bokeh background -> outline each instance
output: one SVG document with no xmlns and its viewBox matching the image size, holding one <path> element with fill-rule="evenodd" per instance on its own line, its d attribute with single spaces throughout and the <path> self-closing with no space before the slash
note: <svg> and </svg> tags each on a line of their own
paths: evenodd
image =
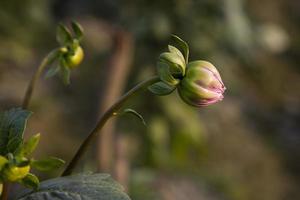
<svg viewBox="0 0 300 200">
<path fill-rule="evenodd" d="M 224 100 L 217 104 L 201 109 L 192 108 L 182 102 L 176 93 L 165 97 L 157 97 L 147 92 L 130 101 L 127 106 L 136 110 L 144 116 L 148 126 L 143 126 L 138 119 L 129 115 L 112 120 L 94 143 L 76 171 L 91 171 L 108 172 L 125 187 L 132 199 L 185 200 L 269 200 L 300 199 L 300 70 L 299 66 L 300 50 L 299 24 L 300 18 L 300 2 L 295 0 L 115 0 L 0 0 L 0 109 L 3 110 L 20 105 L 28 82 L 41 60 L 49 51 L 57 46 L 55 38 L 56 25 L 60 22 L 67 23 L 74 19 L 81 23 L 85 31 L 83 46 L 85 50 L 85 60 L 80 67 L 72 72 L 71 85 L 65 87 L 58 77 L 40 81 L 30 106 L 34 114 L 29 121 L 26 137 L 41 131 L 42 139 L 35 156 L 40 158 L 46 155 L 59 156 L 68 162 L 83 139 L 94 126 L 101 113 L 117 98 L 136 83 L 154 74 L 156 61 L 160 53 L 166 50 L 171 34 L 177 34 L 189 43 L 191 54 L 190 60 L 203 59 L 210 61 L 219 69 L 227 89 Z M 43 179 L 58 176 L 62 170 L 51 174 L 39 174 Z"/>
</svg>

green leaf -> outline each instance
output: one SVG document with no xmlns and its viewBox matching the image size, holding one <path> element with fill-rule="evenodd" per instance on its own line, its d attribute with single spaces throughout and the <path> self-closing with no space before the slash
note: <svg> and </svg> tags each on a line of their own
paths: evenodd
<svg viewBox="0 0 300 200">
<path fill-rule="evenodd" d="M 21 180 L 20 179 L 20 183 L 26 187 L 36 190 L 39 188 L 39 179 L 34 175 L 30 173 L 28 174 Z"/>
<path fill-rule="evenodd" d="M 48 200 L 58 199 L 63 200 L 130 200 L 127 194 L 124 193 L 122 186 L 115 181 L 107 174 L 99 174 L 85 173 L 66 177 L 62 177 L 41 182 L 40 186 L 38 191 L 26 191 L 19 195 L 18 200 L 33 200 L 31 199 Z"/>
<path fill-rule="evenodd" d="M 78 23 L 74 21 L 71 23 L 71 25 L 73 30 L 75 34 L 75 38 L 79 40 L 80 41 L 82 39 L 83 35 L 83 30 L 82 26 Z"/>
<path fill-rule="evenodd" d="M 155 83 L 148 87 L 149 90 L 153 93 L 160 96 L 167 95 L 173 92 L 176 88 L 175 86 L 171 86 L 161 81 L 156 83 Z"/>
<path fill-rule="evenodd" d="M 65 164 L 65 163 L 66 162 L 61 159 L 54 157 L 50 157 L 48 158 L 37 160 L 32 160 L 31 162 L 31 166 L 36 169 L 40 171 L 49 171 L 54 170 L 59 168 Z"/>
<path fill-rule="evenodd" d="M 178 47 L 178 48 L 182 53 L 185 59 L 186 64 L 188 63 L 189 51 L 189 47 L 187 43 L 177 36 L 176 35 L 172 35 L 171 41 L 173 41 L 171 42 L 177 45 L 174 45 Z"/>
<path fill-rule="evenodd" d="M 23 134 L 26 126 L 27 120 L 31 114 L 31 112 L 29 111 L 23 110 L 20 108 L 14 108 L 7 111 L 0 113 L 0 155 L 5 155 L 10 152 L 15 152 L 19 147 L 22 143 L 23 138 Z"/>
<path fill-rule="evenodd" d="M 18 155 L 16 156 L 26 157 L 30 155 L 36 148 L 39 142 L 40 138 L 40 133 L 37 134 L 28 139 L 28 141 L 27 141 L 22 145 L 20 147 L 16 154 Z"/>
<path fill-rule="evenodd" d="M 127 108 L 129 109 L 124 109 L 122 113 L 120 114 L 132 114 L 140 119 L 142 123 L 146 126 L 146 123 L 144 119 L 141 114 L 140 114 L 136 111 L 132 109 Z"/>
<path fill-rule="evenodd" d="M 0 172 L 2 170 L 4 166 L 8 163 L 8 159 L 5 157 L 0 155 Z"/>
<path fill-rule="evenodd" d="M 178 84 L 179 82 L 179 80 L 175 79 L 171 74 L 170 69 L 169 71 L 169 67 L 166 63 L 159 61 L 157 65 L 158 70 L 158 74 L 161 80 L 167 84 L 174 86 Z"/>
<path fill-rule="evenodd" d="M 70 74 L 71 72 L 64 59 L 65 58 L 61 58 L 60 63 L 60 72 L 61 78 L 63 82 L 65 85 L 69 85 L 70 83 Z"/>
<path fill-rule="evenodd" d="M 71 43 L 72 43 L 72 37 L 70 32 L 67 27 L 66 28 L 63 24 L 59 24 L 57 28 L 57 30 L 56 37 L 58 42 L 63 46 L 67 45 Z"/>
</svg>

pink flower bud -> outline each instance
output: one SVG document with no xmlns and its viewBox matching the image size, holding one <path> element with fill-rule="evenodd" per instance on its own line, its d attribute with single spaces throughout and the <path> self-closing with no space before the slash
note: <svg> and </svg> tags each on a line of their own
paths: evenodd
<svg viewBox="0 0 300 200">
<path fill-rule="evenodd" d="M 226 89 L 222 81 L 219 73 L 215 67 L 210 63 L 206 61 L 199 60 L 199 61 L 190 62 L 187 66 L 186 73 L 184 77 L 178 86 L 178 92 L 180 96 L 187 104 L 198 107 L 206 106 L 217 102 L 223 100 L 223 94 Z"/>
</svg>

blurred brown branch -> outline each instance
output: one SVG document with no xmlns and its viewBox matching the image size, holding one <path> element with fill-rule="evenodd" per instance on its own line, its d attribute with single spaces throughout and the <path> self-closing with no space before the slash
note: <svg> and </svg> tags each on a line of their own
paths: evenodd
<svg viewBox="0 0 300 200">
<path fill-rule="evenodd" d="M 115 50 L 109 61 L 108 68 L 110 76 L 108 76 L 105 85 L 106 86 L 102 102 L 100 107 L 101 113 L 108 108 L 122 93 L 125 88 L 132 61 L 133 54 L 134 48 L 134 43 L 131 34 L 123 30 L 112 28 L 114 27 L 109 27 L 115 42 Z M 115 171 L 116 177 L 118 179 L 121 177 L 126 177 L 127 171 L 121 167 L 117 167 L 117 163 L 124 162 L 124 160 L 120 161 L 113 161 L 114 153 L 116 154 L 116 159 L 121 159 L 124 157 L 117 155 L 123 151 L 119 149 L 124 146 L 121 138 L 119 138 L 117 143 L 115 144 L 114 136 L 114 127 L 116 121 L 112 120 L 107 123 L 103 130 L 103 132 L 100 136 L 98 142 L 98 167 L 99 171 L 104 172 L 111 172 Z M 114 147 L 116 146 L 118 150 L 114 152 Z M 116 166 L 114 170 L 112 166 Z"/>
</svg>

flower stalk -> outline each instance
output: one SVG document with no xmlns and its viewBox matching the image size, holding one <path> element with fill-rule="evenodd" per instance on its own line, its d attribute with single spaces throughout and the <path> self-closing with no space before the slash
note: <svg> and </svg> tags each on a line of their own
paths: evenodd
<svg viewBox="0 0 300 200">
<path fill-rule="evenodd" d="M 87 150 L 89 145 L 94 141 L 100 131 L 108 120 L 112 117 L 116 115 L 127 101 L 131 98 L 135 96 L 140 92 L 146 89 L 151 85 L 160 81 L 160 79 L 158 76 L 154 76 L 140 83 L 126 93 L 116 102 L 105 112 L 99 120 L 96 126 L 90 133 L 81 145 L 69 164 L 66 168 L 62 175 L 62 176 L 66 176 L 71 174 L 75 168 L 79 161 Z"/>
<path fill-rule="evenodd" d="M 53 53 L 57 51 L 58 50 L 54 50 L 51 52 L 44 58 L 39 66 L 32 77 L 30 81 L 26 90 L 26 92 L 23 100 L 22 107 L 23 109 L 27 109 L 29 105 L 31 99 L 34 91 L 34 89 L 42 73 L 45 69 L 47 65 L 51 64 L 51 63 L 53 59 Z"/>
</svg>

